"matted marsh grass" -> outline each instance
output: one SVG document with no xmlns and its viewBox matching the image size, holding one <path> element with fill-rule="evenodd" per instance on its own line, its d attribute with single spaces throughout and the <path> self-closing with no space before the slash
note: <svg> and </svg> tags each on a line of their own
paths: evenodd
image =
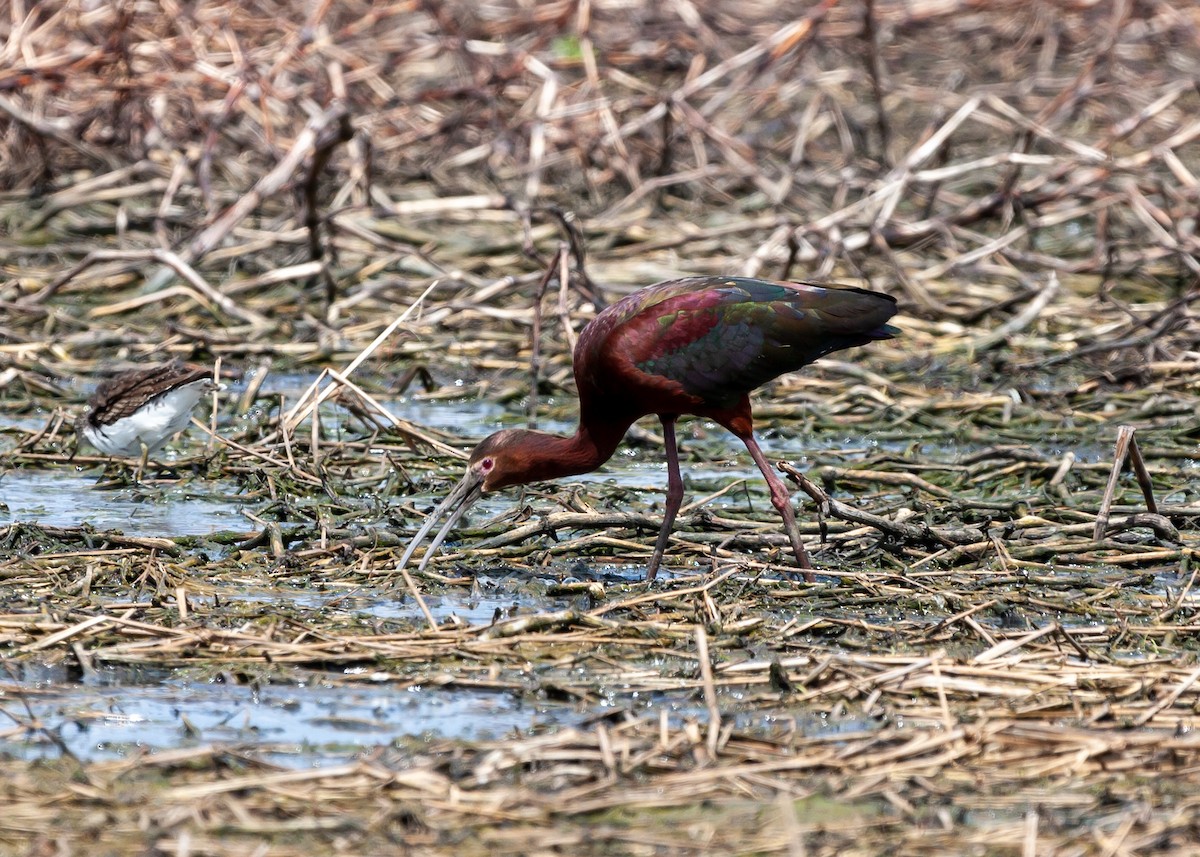
<svg viewBox="0 0 1200 857">
<path fill-rule="evenodd" d="M 144 4 L 12 3 L 0 27 L 0 503 L 23 472 L 73 473 L 94 502 L 185 503 L 179 488 L 244 510 L 246 527 L 198 535 L 110 531 L 9 519 L 0 529 L 0 707 L 9 720 L 0 757 L 0 852 L 18 854 L 1200 854 L 1196 550 L 1200 503 L 1196 213 L 1200 142 L 1200 20 L 1190 3 L 681 2 Z M 742 457 L 703 422 L 684 424 L 684 448 L 696 472 L 667 559 L 674 576 L 652 589 L 639 584 L 664 487 L 654 435 L 637 429 L 608 477 L 514 491 L 408 583 L 394 572 L 397 550 L 461 468 L 463 451 L 496 423 L 571 422 L 570 344 L 601 301 L 679 273 L 835 278 L 884 288 L 901 299 L 903 336 L 779 380 L 757 399 L 764 444 L 805 487 L 799 516 L 822 575 L 814 586 L 787 577 L 787 544 L 759 482 L 725 465 Z M 107 713 L 44 709 L 38 696 L 71 690 L 24 679 L 23 668 L 61 664 L 86 685 L 116 668 L 252 686 L 464 690 L 527 701 L 531 726 L 502 736 L 450 739 L 403 724 L 323 765 L 285 764 L 268 737 L 212 744 L 179 711 L 180 744 L 97 756 L 72 752 L 60 729 Z M 135 486 L 126 468 L 76 449 L 69 420 L 97 378 L 168 355 L 219 363 L 232 387 L 175 449 L 166 474 Z M 414 603 L 482 591 L 510 593 L 516 607 L 479 622 Z M 430 404 L 488 402 L 487 425 L 448 428 L 408 417 Z M 540 704 L 573 712 L 571 726 L 539 721 Z M 395 603 L 388 613 L 355 608 L 359 595 Z M 237 597 L 248 591 L 297 596 L 287 603 Z"/>
</svg>

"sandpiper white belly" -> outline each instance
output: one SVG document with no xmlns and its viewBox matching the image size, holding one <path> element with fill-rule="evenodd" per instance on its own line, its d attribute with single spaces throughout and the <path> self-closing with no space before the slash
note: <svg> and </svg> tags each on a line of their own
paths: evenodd
<svg viewBox="0 0 1200 857">
<path fill-rule="evenodd" d="M 106 425 L 83 424 L 81 430 L 85 439 L 104 454 L 134 457 L 141 455 L 143 445 L 150 454 L 157 451 L 174 435 L 186 428 L 190 421 L 191 412 L 206 392 L 212 388 L 207 378 L 168 391 L 149 400 L 134 412 Z"/>
<path fill-rule="evenodd" d="M 163 366 L 126 372 L 102 383 L 91 397 L 88 410 L 78 418 L 76 425 L 79 436 L 107 455 L 134 457 L 151 453 L 161 448 L 169 438 L 187 427 L 192 411 L 206 393 L 215 389 L 208 370 L 200 367 L 189 367 L 177 361 Z"/>
</svg>

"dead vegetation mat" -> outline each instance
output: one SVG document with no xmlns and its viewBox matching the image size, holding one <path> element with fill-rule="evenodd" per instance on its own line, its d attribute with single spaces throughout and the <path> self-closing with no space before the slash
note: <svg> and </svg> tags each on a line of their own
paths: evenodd
<svg viewBox="0 0 1200 857">
<path fill-rule="evenodd" d="M 247 527 L 201 538 L 0 520 L 0 702 L 11 751 L 0 746 L 0 852 L 18 854 L 1200 854 L 1196 557 L 1200 511 L 1197 178 L 1200 167 L 1200 18 L 1190 2 L 685 2 L 101 3 L 10 3 L 0 30 L 0 504 L 21 473 L 64 472 L 145 503 L 177 502 L 176 487 L 247 507 Z M 635 582 L 649 553 L 663 487 L 631 488 L 612 481 L 531 486 L 501 515 L 479 520 L 409 583 L 394 570 L 402 546 L 484 430 L 456 433 L 393 416 L 374 403 L 496 402 L 508 424 L 573 418 L 570 345 L 599 307 L 636 287 L 685 273 L 833 279 L 881 288 L 900 298 L 902 335 L 770 384 L 755 407 L 766 444 L 806 450 L 785 460 L 821 579 L 810 586 L 787 576 L 786 541 L 758 482 L 697 475 L 667 558 L 677 576 L 653 588 Z M 473 688 L 577 713 L 574 725 L 469 741 L 405 735 L 322 768 L 278 764 L 261 743 L 203 743 L 100 759 L 76 758 L 27 704 L 50 689 L 23 678 L 26 664 L 67 664 L 82 683 L 117 665 L 233 682 Z M 232 386 L 208 424 L 177 441 L 171 474 L 132 482 L 129 468 L 79 451 L 69 426 L 90 385 L 113 372 L 171 356 L 216 364 Z M 528 606 L 481 622 L 433 618 L 424 600 L 503 584 Z M 737 458 L 707 426 L 692 422 L 683 443 L 696 464 Z M 334 602 L 363 592 L 413 608 L 386 620 Z M 329 604 L 238 601 L 243 589 L 320 594 Z M 292 395 L 261 393 L 264 378 L 285 373 L 316 381 Z M 654 461 L 658 438 L 639 429 L 628 443 L 635 458 Z"/>
</svg>

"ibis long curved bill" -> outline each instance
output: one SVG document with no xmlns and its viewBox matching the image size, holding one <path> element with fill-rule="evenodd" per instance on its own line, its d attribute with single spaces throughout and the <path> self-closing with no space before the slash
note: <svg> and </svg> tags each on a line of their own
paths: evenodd
<svg viewBox="0 0 1200 857">
<path fill-rule="evenodd" d="M 479 499 L 484 489 L 484 476 L 474 468 L 469 468 L 463 478 L 437 508 L 428 515 L 423 524 L 408 544 L 399 564 L 399 568 L 404 568 L 414 552 L 421 544 L 432 529 L 445 515 L 450 514 L 441 528 L 440 528 L 425 552 L 417 571 L 423 570 L 449 533 L 473 504 Z"/>
</svg>

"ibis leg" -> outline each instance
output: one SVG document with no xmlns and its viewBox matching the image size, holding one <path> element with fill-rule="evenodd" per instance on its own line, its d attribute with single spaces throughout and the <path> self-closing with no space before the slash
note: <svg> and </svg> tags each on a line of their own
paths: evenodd
<svg viewBox="0 0 1200 857">
<path fill-rule="evenodd" d="M 788 535 L 799 567 L 804 571 L 805 580 L 812 583 L 815 579 L 811 570 L 812 566 L 798 530 L 788 490 L 782 481 L 770 466 L 752 434 L 741 437 L 746 446 L 769 486 L 772 503 L 782 517 Z"/>
<path fill-rule="evenodd" d="M 668 467 L 668 485 L 662 526 L 650 561 L 647 568 L 646 581 L 654 580 L 663 556 L 675 518 L 682 502 L 684 491 L 679 465 L 675 431 L 676 418 L 659 415 L 663 426 L 665 449 Z"/>
</svg>

